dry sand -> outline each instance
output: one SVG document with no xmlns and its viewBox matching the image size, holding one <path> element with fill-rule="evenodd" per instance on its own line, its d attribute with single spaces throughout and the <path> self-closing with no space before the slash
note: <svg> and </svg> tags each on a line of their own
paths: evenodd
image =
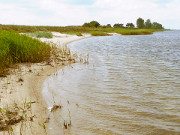
<svg viewBox="0 0 180 135">
<path fill-rule="evenodd" d="M 45 63 L 27 64 L 19 64 L 17 69 L 12 69 L 12 73 L 6 77 L 0 79 L 0 135 L 12 134 L 17 135 L 40 135 L 49 134 L 47 128 L 48 119 L 47 112 L 47 108 L 41 93 L 42 88 L 42 84 L 45 79 L 52 74 L 62 67 L 62 63 L 60 62 L 58 63 L 53 63 L 49 64 Z M 61 34 L 53 31 L 54 38 L 50 39 L 41 38 L 40 40 L 42 41 L 55 43 L 59 48 L 66 46 L 68 43 L 85 38 L 90 37 L 90 35 L 77 36 L 73 35 Z M 8 122 L 10 126 L 9 130 L 1 131 L 6 125 L 1 125 Z M 70 64 L 67 61 L 66 64 Z"/>
</svg>

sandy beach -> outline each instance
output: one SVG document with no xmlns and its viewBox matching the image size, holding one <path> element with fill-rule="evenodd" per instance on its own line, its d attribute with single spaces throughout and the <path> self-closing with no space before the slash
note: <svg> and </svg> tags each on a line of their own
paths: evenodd
<svg viewBox="0 0 180 135">
<path fill-rule="evenodd" d="M 11 70 L 11 74 L 6 77 L 0 78 L 0 118 L 1 124 L 5 125 L 1 125 L 1 130 L 0 135 L 12 134 L 16 135 L 20 134 L 25 135 L 38 135 L 49 134 L 47 127 L 49 119 L 47 115 L 47 108 L 41 93 L 43 81 L 49 76 L 54 73 L 63 66 L 72 63 L 68 61 L 60 62 L 56 62 L 52 61 L 47 64 L 47 62 L 42 63 L 38 63 L 32 64 L 33 63 L 19 64 L 16 68 Z M 68 43 L 85 38 L 91 37 L 89 35 L 77 36 L 73 35 L 61 34 L 53 31 L 54 38 L 50 39 L 41 38 L 40 40 L 43 41 L 53 43 L 59 48 L 66 47 Z M 6 125 L 4 123 L 8 123 L 10 128 L 6 129 Z"/>
</svg>

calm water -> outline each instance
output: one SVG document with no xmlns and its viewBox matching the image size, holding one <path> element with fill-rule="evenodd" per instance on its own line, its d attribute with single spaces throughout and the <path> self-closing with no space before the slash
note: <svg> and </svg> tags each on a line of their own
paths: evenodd
<svg viewBox="0 0 180 135">
<path fill-rule="evenodd" d="M 94 37 L 74 42 L 69 45 L 72 51 L 74 51 L 83 56 L 89 55 L 89 64 L 76 63 L 65 67 L 49 78 L 44 82 L 43 89 L 43 94 L 49 108 L 50 108 L 55 104 L 61 105 L 62 108 L 50 114 L 49 128 L 53 134 L 92 135 L 157 135 L 176 134 L 180 135 L 180 31 L 170 31 L 168 32 L 158 32 L 152 35 L 132 36 L 120 36 L 98 37 Z M 71 123 L 71 126 L 66 129 L 65 130 L 64 123 Z"/>
</svg>

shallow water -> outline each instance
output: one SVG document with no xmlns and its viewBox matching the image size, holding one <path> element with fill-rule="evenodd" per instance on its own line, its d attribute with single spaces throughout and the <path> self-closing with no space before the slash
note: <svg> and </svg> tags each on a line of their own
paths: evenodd
<svg viewBox="0 0 180 135">
<path fill-rule="evenodd" d="M 69 45 L 72 51 L 76 52 L 80 55 L 84 56 L 89 55 L 89 64 L 77 63 L 65 67 L 47 79 L 43 85 L 43 95 L 47 103 L 47 105 L 50 109 L 54 103 L 63 107 L 50 114 L 49 128 L 52 134 L 103 135 L 130 135 L 169 134 L 180 134 L 180 31 L 169 31 L 167 32 L 157 32 L 152 35 L 128 36 L 94 37 L 74 42 Z M 72 124 L 66 129 L 64 123 Z"/>
</svg>

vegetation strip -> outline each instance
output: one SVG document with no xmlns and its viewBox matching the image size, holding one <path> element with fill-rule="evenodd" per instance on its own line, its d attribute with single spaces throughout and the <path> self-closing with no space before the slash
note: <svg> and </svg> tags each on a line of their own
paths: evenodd
<svg viewBox="0 0 180 135">
<path fill-rule="evenodd" d="M 43 37 L 48 38 L 52 38 L 52 33 L 49 32 L 58 32 L 62 33 L 71 34 L 79 36 L 82 36 L 83 33 L 88 33 L 92 35 L 93 36 L 107 36 L 109 32 L 110 33 L 116 33 L 124 35 L 140 35 L 151 34 L 156 31 L 163 31 L 165 30 L 162 24 L 156 22 L 152 22 L 152 24 L 150 19 L 147 19 L 145 22 L 143 18 L 138 18 L 136 22 L 136 28 L 135 25 L 132 23 L 127 23 L 124 27 L 124 24 L 118 23 L 117 23 L 112 26 L 110 25 L 112 24 L 102 25 L 96 21 L 92 21 L 88 23 L 85 23 L 81 26 L 68 26 L 64 27 L 56 26 L 32 26 L 12 25 L 0 25 L 0 30 L 12 30 L 16 31 L 20 33 L 31 33 L 28 35 L 39 38 Z"/>
</svg>

